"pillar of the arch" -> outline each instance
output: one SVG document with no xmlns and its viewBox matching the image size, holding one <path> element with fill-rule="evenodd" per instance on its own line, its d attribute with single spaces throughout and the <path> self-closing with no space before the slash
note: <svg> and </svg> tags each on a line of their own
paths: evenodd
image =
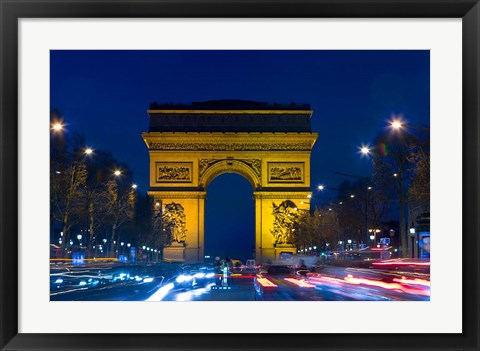
<svg viewBox="0 0 480 351">
<path fill-rule="evenodd" d="M 255 204 L 255 225 L 256 261 L 265 264 L 270 259 L 272 262 L 279 261 L 281 252 L 287 252 L 296 253 L 296 247 L 293 245 L 276 246 L 274 238 L 271 231 L 274 223 L 273 204 L 278 205 L 284 201 L 289 200 L 293 201 L 297 207 L 299 211 L 309 211 L 309 204 L 305 201 L 310 192 L 306 192 L 284 191 L 280 192 L 260 191 L 254 192 Z"/>
<path fill-rule="evenodd" d="M 148 193 L 154 200 L 154 204 L 158 202 L 160 203 L 162 207 L 173 202 L 182 205 L 186 219 L 186 237 L 185 246 L 183 252 L 183 261 L 188 263 L 203 262 L 204 258 L 204 214 L 205 192 L 198 192 L 182 191 L 165 193 L 160 191 L 156 191 Z M 172 249 L 178 250 L 178 245 L 172 245 Z"/>
</svg>

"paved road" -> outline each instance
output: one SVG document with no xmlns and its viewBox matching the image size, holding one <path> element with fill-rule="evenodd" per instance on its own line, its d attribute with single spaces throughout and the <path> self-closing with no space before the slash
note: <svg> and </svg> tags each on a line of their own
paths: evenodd
<svg viewBox="0 0 480 351">
<path fill-rule="evenodd" d="M 393 272 L 351 268 L 327 268 L 319 273 L 312 273 L 305 276 L 297 275 L 263 275 L 263 280 L 255 279 L 252 273 L 230 277 L 227 286 L 222 286 L 215 277 L 184 286 L 176 282 L 179 265 L 132 266 L 111 264 L 83 267 L 77 267 L 56 265 L 51 268 L 51 301 L 249 301 L 262 300 L 285 301 L 399 301 L 403 300 L 414 301 L 429 300 L 430 290 L 429 275 L 413 275 L 407 272 Z"/>
</svg>

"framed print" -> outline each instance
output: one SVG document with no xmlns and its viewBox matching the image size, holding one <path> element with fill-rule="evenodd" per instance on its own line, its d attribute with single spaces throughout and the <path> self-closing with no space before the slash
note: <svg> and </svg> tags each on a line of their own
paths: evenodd
<svg viewBox="0 0 480 351">
<path fill-rule="evenodd" d="M 478 350 L 478 231 L 479 5 L 477 0 L 343 2 L 324 0 L 305 2 L 135 1 L 4 1 L 1 5 L 2 60 L 0 201 L 1 293 L 0 345 L 2 350 L 79 349 L 393 349 L 398 350 L 429 349 Z"/>
</svg>

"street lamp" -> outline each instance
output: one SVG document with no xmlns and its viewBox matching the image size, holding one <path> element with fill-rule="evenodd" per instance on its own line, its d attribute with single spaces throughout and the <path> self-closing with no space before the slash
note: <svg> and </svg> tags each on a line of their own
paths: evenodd
<svg viewBox="0 0 480 351">
<path fill-rule="evenodd" d="M 363 156 L 367 156 L 371 154 L 371 148 L 367 145 L 363 145 L 359 147 L 359 151 Z"/>
<path fill-rule="evenodd" d="M 52 130 L 56 132 L 61 132 L 63 130 L 63 126 L 60 122 L 56 122 L 52 124 Z"/>
<path fill-rule="evenodd" d="M 121 171 L 119 170 L 115 170 L 114 173 L 115 176 L 117 177 L 121 175 Z"/>
<path fill-rule="evenodd" d="M 410 231 L 411 242 L 412 250 L 412 258 L 414 258 L 414 242 L 416 235 L 416 231 L 413 223 L 412 223 L 409 231 Z"/>
<path fill-rule="evenodd" d="M 137 189 L 138 185 L 137 187 L 137 184 L 132 184 L 132 188 L 135 189 Z"/>
<path fill-rule="evenodd" d="M 399 130 L 403 127 L 403 123 L 402 121 L 398 119 L 395 119 L 390 122 L 390 124 L 391 128 L 395 130 Z"/>
<path fill-rule="evenodd" d="M 369 185 L 369 177 L 365 176 L 355 175 L 342 173 L 338 172 L 335 172 L 336 174 L 348 177 L 364 180 L 366 184 L 365 185 L 365 234 L 365 242 L 367 245 L 368 241 L 368 208 L 369 194 L 369 190 L 373 190 L 373 187 Z M 356 196 L 352 194 L 351 193 L 350 197 L 353 198 Z"/>
<path fill-rule="evenodd" d="M 88 148 L 85 149 L 84 153 L 87 155 L 89 155 L 93 153 L 93 149 L 88 147 Z"/>
<path fill-rule="evenodd" d="M 389 125 L 392 130 L 399 131 L 403 129 L 415 129 L 417 130 L 427 132 L 425 131 L 430 131 L 430 128 L 420 126 L 412 125 L 408 125 L 400 118 L 393 118 L 390 122 L 389 120 Z"/>
</svg>

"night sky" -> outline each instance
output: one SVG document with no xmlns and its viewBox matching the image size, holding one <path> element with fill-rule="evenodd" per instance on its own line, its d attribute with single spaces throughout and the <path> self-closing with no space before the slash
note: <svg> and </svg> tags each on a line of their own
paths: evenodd
<svg viewBox="0 0 480 351">
<path fill-rule="evenodd" d="M 392 114 L 403 114 L 408 124 L 429 126 L 430 116 L 430 51 L 51 51 L 51 108 L 59 110 L 64 115 L 67 130 L 85 135 L 88 146 L 109 151 L 120 161 L 128 164 L 134 173 L 134 178 L 142 192 L 148 191 L 149 175 L 148 151 L 141 137 L 141 132 L 148 131 L 148 109 L 150 103 L 189 103 L 196 101 L 227 99 L 239 99 L 288 104 L 292 102 L 311 104 L 313 111 L 312 130 L 320 134 L 312 152 L 311 163 L 312 191 L 319 184 L 335 187 L 345 179 L 334 173 L 338 172 L 365 175 L 371 174 L 371 163 L 358 155 L 358 146 L 372 141 L 385 127 Z M 239 175 L 225 174 L 213 180 L 207 190 L 206 217 L 206 254 L 223 256 L 228 255 L 244 260 L 250 257 L 254 243 L 254 211 L 251 185 Z M 334 191 L 325 191 L 315 201 L 324 201 L 336 195 Z M 243 240 L 232 240 L 240 235 Z"/>
</svg>

